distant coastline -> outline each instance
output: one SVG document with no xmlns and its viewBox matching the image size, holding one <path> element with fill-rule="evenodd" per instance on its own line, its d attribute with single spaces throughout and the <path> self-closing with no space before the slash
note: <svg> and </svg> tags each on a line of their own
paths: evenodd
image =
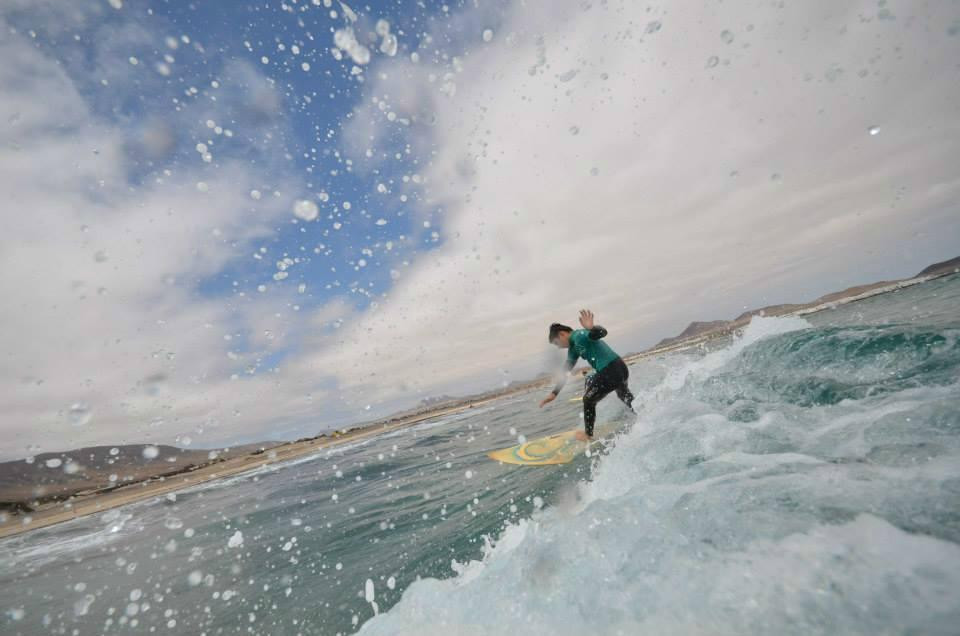
<svg viewBox="0 0 960 636">
<path fill-rule="evenodd" d="M 673 351 L 678 347 L 686 348 L 717 337 L 725 336 L 747 325 L 754 316 L 803 316 L 901 289 L 942 277 L 957 273 L 960 269 L 960 256 L 927 267 L 913 277 L 889 281 L 883 281 L 851 287 L 844 290 L 827 294 L 808 303 L 774 305 L 748 311 L 733 319 L 704 322 L 693 322 L 677 336 L 664 339 L 641 355 L 657 352 Z"/>
<path fill-rule="evenodd" d="M 151 498 L 170 495 L 182 489 L 317 453 L 324 450 L 429 420 L 459 413 L 514 395 L 525 393 L 549 385 L 550 376 L 541 376 L 528 382 L 515 382 L 503 388 L 472 396 L 429 400 L 419 407 L 374 422 L 290 442 L 249 445 L 221 453 L 211 453 L 166 447 L 168 467 L 158 461 L 156 471 L 133 470 L 133 474 L 118 483 L 93 476 L 85 482 L 77 481 L 74 488 L 46 488 L 47 492 L 38 496 L 35 489 L 26 494 L 21 483 L 15 488 L 0 480 L 0 538 L 53 525 Z M 626 362 L 633 363 L 646 358 L 702 346 L 715 339 L 728 337 L 749 323 L 754 316 L 803 316 L 895 291 L 958 273 L 960 261 L 959 257 L 926 268 L 915 277 L 854 287 L 821 297 L 809 303 L 772 306 L 746 312 L 732 320 L 691 323 L 678 337 L 669 338 L 642 352 L 623 356 Z M 9 469 L 25 461 L 0 463 Z M 171 462 L 178 452 L 183 456 Z M 106 472 L 101 466 L 98 474 Z"/>
</svg>

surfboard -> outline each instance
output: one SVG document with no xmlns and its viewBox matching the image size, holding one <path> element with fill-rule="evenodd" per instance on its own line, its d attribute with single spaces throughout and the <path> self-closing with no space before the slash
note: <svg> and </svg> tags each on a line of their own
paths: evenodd
<svg viewBox="0 0 960 636">
<path fill-rule="evenodd" d="M 570 402 L 580 401 L 584 400 L 582 396 L 577 396 L 579 397 L 574 397 L 569 399 Z"/>
<path fill-rule="evenodd" d="M 598 444 L 599 439 L 615 431 L 616 424 L 599 425 L 595 428 L 593 441 L 589 442 L 578 441 L 575 437 L 577 429 L 564 432 L 530 441 L 510 447 L 489 452 L 487 457 L 500 462 L 518 465 L 551 465 L 568 463 L 589 447 Z"/>
</svg>

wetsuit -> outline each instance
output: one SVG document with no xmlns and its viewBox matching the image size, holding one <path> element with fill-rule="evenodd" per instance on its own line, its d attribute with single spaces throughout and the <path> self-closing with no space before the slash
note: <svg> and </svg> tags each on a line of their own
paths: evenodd
<svg viewBox="0 0 960 636">
<path fill-rule="evenodd" d="M 628 387 L 629 368 L 620 357 L 605 343 L 600 340 L 608 334 L 604 327 L 596 326 L 589 330 L 581 329 L 573 331 L 570 336 L 570 344 L 562 375 L 552 393 L 556 396 L 565 384 L 569 372 L 574 366 L 579 358 L 586 360 L 596 371 L 592 376 L 588 376 L 585 382 L 585 391 L 583 397 L 583 407 L 585 431 L 587 435 L 592 436 L 596 417 L 596 404 L 610 392 L 615 391 L 620 399 L 631 409 L 634 397 Z"/>
</svg>

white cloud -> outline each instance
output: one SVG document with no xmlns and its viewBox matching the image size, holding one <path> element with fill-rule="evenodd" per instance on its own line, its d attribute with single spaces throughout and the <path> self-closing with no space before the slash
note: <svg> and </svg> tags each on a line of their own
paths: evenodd
<svg viewBox="0 0 960 636">
<path fill-rule="evenodd" d="M 93 115 L 70 77 L 23 36 L 11 34 L 0 45 L 0 54 L 10 63 L 0 66 L 0 117 L 6 124 L 0 131 L 0 190 L 5 193 L 0 240 L 0 295 L 4 300 L 2 346 L 4 456 L 23 456 L 32 444 L 50 450 L 93 443 L 119 443 L 150 440 L 169 441 L 183 432 L 207 431 L 193 438 L 204 445 L 242 437 L 262 437 L 265 422 L 310 412 L 293 398 L 280 398 L 281 414 L 268 399 L 278 383 L 269 375 L 249 377 L 243 370 L 280 347 L 286 334 L 282 322 L 291 312 L 291 299 L 278 292 L 262 298 L 229 296 L 225 299 L 200 296 L 194 291 L 199 281 L 218 272 L 243 253 L 254 238 L 272 235 L 274 220 L 289 217 L 289 196 L 254 202 L 248 197 L 251 186 L 267 177 L 247 164 L 225 161 L 208 171 L 172 160 L 171 171 L 148 183 L 131 183 L 132 164 L 125 130 Z M 234 63 L 224 77 L 242 77 L 246 89 L 264 81 Z M 73 405 L 92 411 L 90 421 L 76 428 L 68 414 Z M 225 100 L 224 108 L 248 109 L 244 102 Z M 278 189 L 293 191 L 297 184 L 276 183 Z M 168 129 L 178 121 L 174 118 L 157 124 Z"/>
<path fill-rule="evenodd" d="M 527 2 L 497 16 L 484 8 L 434 22 L 432 42 L 422 44 L 419 61 L 378 56 L 366 71 L 365 94 L 346 134 L 358 170 L 382 167 L 363 159 L 367 147 L 385 149 L 402 130 L 420 164 L 400 168 L 425 178 L 422 201 L 409 210 L 418 221 L 430 220 L 443 242 L 411 259 L 386 297 L 362 313 L 342 298 L 314 311 L 295 311 L 296 291 L 207 298 L 194 293 L 198 281 L 245 257 L 252 238 L 269 235 L 277 219 L 289 220 L 299 183 L 274 183 L 283 135 L 250 135 L 263 161 L 234 164 L 215 150 L 216 166 L 174 170 L 160 182 L 130 185 L 128 165 L 131 142 L 160 164 L 181 138 L 205 141 L 205 120 L 237 121 L 237 126 L 284 125 L 280 91 L 256 69 L 238 60 L 221 69 L 219 100 L 184 100 L 178 112 L 130 123 L 101 121 L 71 77 L 22 34 L 10 34 L 0 45 L 6 64 L 0 67 L 0 190 L 6 194 L 0 240 L 0 297 L 4 297 L 2 353 L 4 455 L 19 456 L 33 442 L 50 449 L 94 443 L 162 441 L 202 426 L 197 445 L 299 434 L 368 414 L 375 415 L 431 394 L 486 388 L 501 380 L 522 379 L 545 367 L 546 326 L 555 319 L 573 323 L 577 308 L 591 305 L 623 353 L 679 331 L 689 320 L 729 317 L 752 305 L 805 299 L 855 283 L 908 273 L 956 253 L 960 151 L 955 60 L 960 39 L 946 35 L 955 5 L 891 6 L 896 21 L 878 20 L 876 4 L 842 5 L 824 0 L 779 8 L 683 2 L 658 12 L 630 3 Z M 146 61 L 134 69 L 119 53 L 95 58 L 97 76 L 161 78 Z M 474 34 L 453 59 L 433 55 L 448 34 Z M 73 428 L 66 413 L 74 402 L 91 406 L 91 423 Z M 140 26 L 117 32 L 130 44 L 145 36 Z M 399 197 L 413 186 L 394 184 L 381 197 Z M 77 13 L 76 20 L 100 19 L 94 11 Z M 719 36 L 726 28 L 735 35 L 728 45 Z M 286 353 L 275 373 L 270 361 Z M 663 28 L 646 34 L 652 19 Z"/>
<path fill-rule="evenodd" d="M 956 7 L 940 2 L 923 9 L 892 7 L 897 21 L 879 20 L 875 3 L 844 5 L 824 1 L 783 6 L 674 4 L 659 14 L 633 3 L 525 3 L 503 18 L 496 45 L 472 47 L 460 60 L 433 59 L 433 46 L 424 47 L 419 65 L 405 60 L 382 65 L 369 94 L 388 97 L 390 110 L 413 121 L 413 144 L 429 151 L 425 208 L 443 205 L 442 248 L 422 255 L 381 308 L 350 326 L 340 366 L 357 370 L 350 382 L 375 390 L 361 369 L 375 366 L 383 377 L 400 377 L 413 366 L 422 385 L 490 382 L 502 365 L 521 375 L 536 370 L 549 321 L 572 321 L 579 306 L 594 307 L 620 350 L 632 349 L 678 331 L 690 320 L 731 317 L 744 308 L 767 302 L 798 301 L 881 276 L 905 275 L 957 250 L 955 166 L 960 159 L 955 112 L 960 83 L 943 81 L 942 73 L 954 73 L 958 41 L 945 32 Z M 357 150 L 389 140 L 396 127 L 368 100 L 354 116 L 349 142 Z M 663 23 L 659 32 L 644 32 L 652 19 Z M 735 36 L 729 45 L 720 36 L 725 29 Z"/>
</svg>

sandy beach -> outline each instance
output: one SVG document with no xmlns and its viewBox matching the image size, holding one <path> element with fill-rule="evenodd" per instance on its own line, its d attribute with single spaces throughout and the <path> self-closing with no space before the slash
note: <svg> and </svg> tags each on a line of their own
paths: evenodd
<svg viewBox="0 0 960 636">
<path fill-rule="evenodd" d="M 529 391 L 545 383 L 538 382 L 484 399 L 401 418 L 394 421 L 353 429 L 334 437 L 324 436 L 277 445 L 263 452 L 234 457 L 199 467 L 195 470 L 170 477 L 159 477 L 129 484 L 103 492 L 94 492 L 73 497 L 68 500 L 43 504 L 29 514 L 6 514 L 0 525 L 0 538 L 46 527 L 144 500 L 163 496 L 190 487 L 239 474 L 263 467 L 311 455 L 336 446 L 360 440 L 425 421 L 466 411 L 508 396 Z"/>
</svg>

